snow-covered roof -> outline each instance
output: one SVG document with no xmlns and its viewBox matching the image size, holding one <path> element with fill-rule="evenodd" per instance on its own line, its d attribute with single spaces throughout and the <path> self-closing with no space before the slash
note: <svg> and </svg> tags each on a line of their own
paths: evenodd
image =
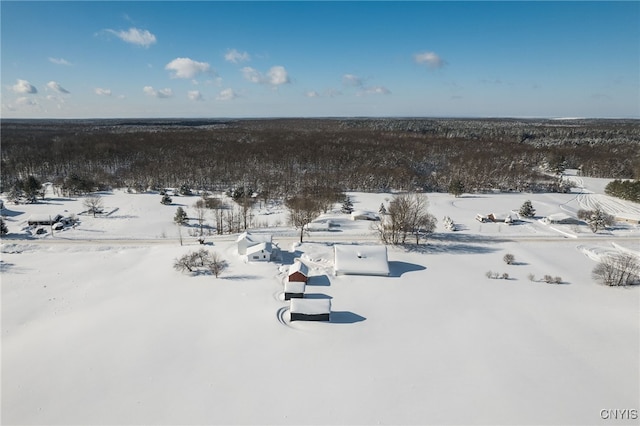
<svg viewBox="0 0 640 426">
<path fill-rule="evenodd" d="M 308 277 L 308 266 L 297 260 L 291 265 L 290 265 L 288 273 L 289 276 L 297 272 L 301 272 L 304 276 Z"/>
<path fill-rule="evenodd" d="M 269 253 L 273 251 L 272 243 L 268 242 L 264 242 L 252 246 L 247 248 L 246 254 L 249 255 L 263 251 L 263 250 Z"/>
<path fill-rule="evenodd" d="M 331 309 L 331 299 L 316 299 L 292 298 L 290 301 L 290 312 L 295 313 L 311 315 L 318 315 L 323 314 L 330 313 Z"/>
<path fill-rule="evenodd" d="M 304 293 L 305 289 L 305 283 L 303 282 L 290 282 L 286 281 L 284 287 L 284 292 L 287 293 Z"/>
<path fill-rule="evenodd" d="M 33 214 L 28 218 L 28 222 L 47 222 L 55 220 L 62 217 L 62 215 L 58 214 Z"/>
<path fill-rule="evenodd" d="M 378 245 L 334 245 L 334 271 L 336 275 L 346 274 L 355 275 L 377 275 L 388 276 L 390 272 L 388 263 L 387 250 L 386 246 Z"/>
<path fill-rule="evenodd" d="M 251 242 L 258 243 L 268 242 L 271 243 L 272 241 L 272 235 L 270 234 L 255 234 L 248 232 L 244 232 L 238 236 L 236 240 L 236 242 L 238 242 L 246 239 L 247 240 Z"/>
<path fill-rule="evenodd" d="M 369 211 L 360 210 L 356 210 L 351 213 L 351 219 L 354 220 L 360 219 L 369 220 L 378 220 L 379 218 L 377 214 L 373 212 Z"/>
</svg>

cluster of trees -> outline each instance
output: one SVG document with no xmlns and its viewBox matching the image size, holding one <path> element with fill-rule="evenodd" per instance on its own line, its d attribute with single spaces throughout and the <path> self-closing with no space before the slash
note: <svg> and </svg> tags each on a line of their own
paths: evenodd
<svg viewBox="0 0 640 426">
<path fill-rule="evenodd" d="M 397 195 L 390 201 L 389 206 L 386 210 L 386 214 L 382 215 L 380 221 L 374 226 L 382 242 L 386 244 L 405 244 L 409 236 L 415 237 L 417 245 L 420 243 L 420 239 L 425 239 L 428 235 L 432 234 L 435 229 L 437 221 L 435 217 L 428 212 L 428 201 L 426 196 L 413 193 L 411 194 L 401 194 Z"/>
<path fill-rule="evenodd" d="M 628 200 L 635 202 L 640 203 L 640 180 L 621 180 L 617 179 L 610 182 L 605 188 L 605 193 L 609 195 Z"/>
<path fill-rule="evenodd" d="M 591 230 L 595 233 L 602 229 L 605 229 L 613 225 L 615 221 L 615 219 L 612 215 L 608 214 L 600 207 L 596 207 L 595 209 L 591 210 L 586 210 L 582 209 L 577 212 L 577 217 L 587 223 Z"/>
<path fill-rule="evenodd" d="M 217 278 L 228 267 L 228 263 L 216 252 L 211 252 L 202 248 L 198 250 L 190 252 L 174 260 L 174 269 L 183 272 L 195 273 L 203 271 L 211 273 Z"/>
<path fill-rule="evenodd" d="M 554 176 L 558 166 L 582 169 L 584 174 L 617 178 L 640 177 L 638 138 L 631 137 L 637 130 L 637 124 L 612 122 L 581 122 L 562 127 L 544 122 L 523 122 L 507 120 L 345 120 L 284 119 L 280 120 L 241 120 L 229 122 L 203 121 L 188 125 L 168 120 L 137 123 L 114 121 L 2 121 L 1 133 L 2 141 L 0 190 L 6 191 L 31 176 L 42 182 L 51 182 L 69 196 L 107 187 L 118 187 L 141 191 L 168 187 L 222 191 L 231 188 L 248 188 L 263 199 L 285 198 L 305 190 L 338 192 L 350 190 L 381 191 L 392 189 L 461 193 L 492 189 L 524 191 L 560 191 L 564 188 Z M 579 138 L 600 138 L 608 143 L 576 143 Z M 529 142 L 549 139 L 560 138 L 557 143 L 534 144 Z"/>
<path fill-rule="evenodd" d="M 635 255 L 627 254 L 619 254 L 617 255 L 607 256 L 593 269 L 592 273 L 593 279 L 604 285 L 611 286 L 626 286 L 640 283 L 640 263 Z"/>
</svg>

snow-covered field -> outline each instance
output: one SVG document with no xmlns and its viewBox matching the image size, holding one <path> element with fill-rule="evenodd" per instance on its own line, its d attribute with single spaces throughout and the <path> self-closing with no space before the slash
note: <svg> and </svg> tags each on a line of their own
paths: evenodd
<svg viewBox="0 0 640 426">
<path fill-rule="evenodd" d="M 640 288 L 607 288 L 592 282 L 591 271 L 602 254 L 619 251 L 640 253 L 640 226 L 627 224 L 594 235 L 585 225 L 546 225 L 535 218 L 516 225 L 476 222 L 475 214 L 506 214 L 530 198 L 538 217 L 559 213 L 572 214 L 596 201 L 613 213 L 640 214 L 640 205 L 611 199 L 602 194 L 603 180 L 576 178 L 573 194 L 476 194 L 455 198 L 446 194 L 429 194 L 430 210 L 441 222 L 428 244 L 408 249 L 389 247 L 391 277 L 333 276 L 333 243 L 377 243 L 367 221 L 352 221 L 337 210 L 318 219 L 333 222 L 332 230 L 313 232 L 297 245 L 297 231 L 286 227 L 286 213 L 280 206 L 261 206 L 256 216 L 283 251 L 283 262 L 248 263 L 236 254 L 234 236 L 206 237 L 206 248 L 219 253 L 231 264 L 218 280 L 210 275 L 190 276 L 173 270 L 173 259 L 201 246 L 184 230 L 185 245 L 181 247 L 173 217 L 179 204 L 193 216 L 194 197 L 175 197 L 173 206 L 161 206 L 158 194 L 104 193 L 105 215 L 96 218 L 82 213 L 82 200 L 54 198 L 35 205 L 5 205 L 10 235 L 2 240 L 2 424 L 116 425 L 129 424 L 609 424 L 615 421 L 602 419 L 601 410 L 640 409 Z M 298 257 L 310 267 L 311 277 L 306 293 L 313 298 L 332 298 L 331 322 L 290 322 L 282 296 L 285 265 Z M 80 225 L 49 235 L 27 237 L 23 230 L 30 215 L 62 213 L 79 215 Z M 374 211 L 392 195 L 353 193 L 354 209 Z M 448 232 L 441 224 L 447 214 L 462 230 Z M 547 284 L 536 280 L 547 274 L 562 277 L 562 284 Z M 509 274 L 509 280 L 486 278 L 487 270 Z M 517 262 L 508 266 L 501 258 L 511 252 Z M 637 424 L 638 419 L 625 419 L 614 424 Z"/>
</svg>

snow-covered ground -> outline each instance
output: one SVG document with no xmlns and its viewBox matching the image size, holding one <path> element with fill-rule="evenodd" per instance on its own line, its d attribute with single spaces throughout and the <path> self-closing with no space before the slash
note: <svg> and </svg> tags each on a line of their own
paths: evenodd
<svg viewBox="0 0 640 426">
<path fill-rule="evenodd" d="M 130 194 L 120 191 L 103 194 L 106 215 L 94 218 L 83 213 L 82 200 L 52 198 L 34 206 L 5 204 L 10 235 L 2 240 L 2 424 L 553 424 L 607 424 L 600 410 L 640 409 L 640 288 L 607 288 L 594 283 L 590 274 L 599 257 L 610 252 L 640 253 L 640 226 L 623 223 L 595 235 L 584 225 L 546 225 L 537 219 L 556 213 L 573 214 L 596 200 L 606 209 L 638 214 L 640 206 L 603 196 L 603 180 L 574 177 L 577 188 L 570 194 L 476 194 L 455 198 L 446 194 L 429 194 L 430 210 L 441 222 L 428 244 L 408 249 L 389 247 L 390 277 L 333 276 L 333 243 L 377 243 L 368 221 L 352 221 L 337 208 L 317 220 L 332 220 L 329 229 L 310 233 L 303 244 L 296 243 L 298 233 L 286 226 L 286 212 L 280 206 L 260 206 L 255 218 L 283 249 L 282 262 L 248 263 L 235 253 L 234 236 L 207 236 L 206 249 L 219 252 L 230 264 L 218 280 L 209 275 L 190 276 L 173 270 L 173 259 L 202 246 L 184 230 L 185 245 L 181 247 L 173 217 L 179 204 L 194 218 L 191 207 L 198 197 L 175 197 L 173 206 L 161 206 L 158 194 Z M 298 257 L 310 267 L 309 297 L 332 299 L 332 322 L 289 322 L 288 304 L 282 297 L 285 266 Z M 75 214 L 82 221 L 75 227 L 53 234 L 28 236 L 23 232 L 30 214 Z M 515 225 L 477 222 L 476 214 L 505 214 L 517 209 L 530 198 L 538 217 Z M 376 212 L 392 195 L 352 193 L 355 209 Z M 445 230 L 441 223 L 446 214 L 462 229 L 455 232 Z M 547 284 L 537 280 L 546 274 L 562 277 L 562 284 Z M 509 279 L 487 279 L 485 272 L 509 273 Z M 502 262 L 506 252 L 516 256 L 513 266 Z M 626 419 L 615 424 L 637 424 L 637 420 Z"/>
</svg>

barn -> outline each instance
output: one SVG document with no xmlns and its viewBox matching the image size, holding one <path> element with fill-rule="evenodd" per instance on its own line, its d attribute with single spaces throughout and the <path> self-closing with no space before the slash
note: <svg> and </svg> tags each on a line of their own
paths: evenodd
<svg viewBox="0 0 640 426">
<path fill-rule="evenodd" d="M 334 275 L 360 275 L 389 276 L 390 274 L 387 253 L 387 247 L 383 245 L 340 245 L 336 244 L 334 247 Z"/>
<path fill-rule="evenodd" d="M 293 321 L 299 320 L 310 321 L 330 321 L 331 303 L 331 299 L 315 299 L 293 298 L 290 301 L 290 320 Z"/>
<path fill-rule="evenodd" d="M 288 276 L 288 282 L 302 282 L 306 283 L 308 280 L 309 273 L 307 265 L 303 264 L 300 260 L 296 259 L 293 264 L 289 267 Z"/>
</svg>

